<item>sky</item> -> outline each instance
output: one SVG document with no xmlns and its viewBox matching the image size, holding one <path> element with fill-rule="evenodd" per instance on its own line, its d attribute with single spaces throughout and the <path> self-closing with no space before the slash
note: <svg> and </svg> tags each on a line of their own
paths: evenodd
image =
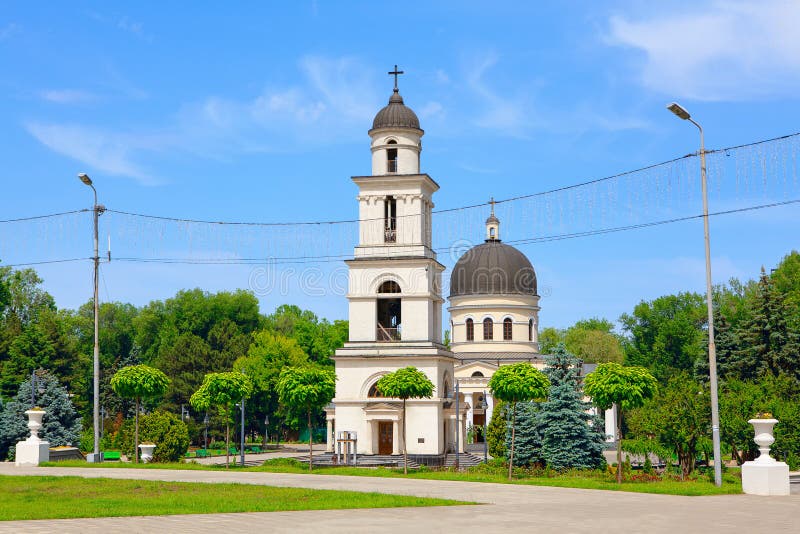
<svg viewBox="0 0 800 534">
<path fill-rule="evenodd" d="M 277 223 L 357 219 L 356 188 L 349 177 L 370 174 L 369 130 L 373 117 L 391 95 L 393 65 L 401 68 L 400 91 L 425 130 L 421 166 L 441 187 L 434 197 L 437 209 L 450 209 L 547 191 L 667 161 L 699 150 L 697 129 L 667 112 L 664 105 L 678 100 L 704 128 L 707 149 L 724 148 L 790 134 L 800 131 L 800 4 L 794 1 L 590 2 L 459 2 L 240 2 L 229 4 L 71 2 L 46 6 L 6 1 L 0 11 L 0 221 L 90 208 L 91 192 L 76 179 L 80 171 L 91 175 L 103 205 L 117 211 L 188 219 Z M 285 230 L 159 222 L 108 212 L 101 217 L 101 252 L 105 254 L 111 236 L 112 261 L 102 266 L 100 299 L 146 304 L 186 288 L 254 290 L 266 314 L 282 303 L 295 303 L 331 320 L 347 318 L 346 266 L 340 261 L 275 262 L 269 258 L 344 254 L 354 246 L 352 229 Z M 580 319 L 595 316 L 614 320 L 641 301 L 680 291 L 705 291 L 702 221 L 696 219 L 624 232 L 517 245 L 532 261 L 538 275 L 542 326 L 566 327 Z M 614 196 L 629 186 L 549 197 L 540 203 L 500 204 L 501 236 L 508 242 L 604 226 L 587 215 L 589 208 L 615 213 L 614 223 L 629 224 L 701 212 L 696 157 L 670 170 L 686 172 L 691 189 L 669 190 L 670 199 L 659 203 L 659 175 L 641 174 L 640 196 L 626 204 Z M 761 267 L 771 268 L 798 245 L 798 203 L 710 218 L 713 281 L 756 278 Z M 717 161 L 709 199 L 711 211 L 800 199 L 795 159 L 799 146 L 794 141 Z M 0 224 L 0 266 L 91 256 L 91 217 L 83 213 L 43 220 Z M 92 296 L 91 264 L 85 260 L 34 266 L 60 307 L 76 308 Z M 436 216 L 441 261 L 449 268 L 459 256 L 447 247 L 481 242 L 487 207 Z M 259 264 L 239 265 L 114 261 L 123 258 L 263 258 Z M 786 163 L 759 175 L 758 160 Z M 536 213 L 561 209 L 559 223 Z"/>
</svg>

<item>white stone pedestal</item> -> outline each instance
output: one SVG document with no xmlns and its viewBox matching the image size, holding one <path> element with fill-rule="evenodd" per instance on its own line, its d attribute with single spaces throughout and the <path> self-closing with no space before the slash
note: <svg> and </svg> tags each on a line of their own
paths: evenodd
<svg viewBox="0 0 800 534">
<path fill-rule="evenodd" d="M 756 461 L 745 462 L 742 466 L 742 484 L 743 492 L 747 494 L 772 496 L 770 495 L 790 495 L 789 466 L 785 463 L 772 460 L 775 463 L 760 463 Z"/>
<path fill-rule="evenodd" d="M 49 461 L 49 442 L 43 441 L 30 441 L 29 437 L 28 440 L 18 442 L 16 446 L 15 461 L 15 466 L 38 466 L 40 463 Z"/>
<path fill-rule="evenodd" d="M 790 495 L 789 467 L 786 463 L 777 461 L 770 456 L 770 446 L 774 443 L 773 428 L 778 421 L 771 418 L 762 419 L 752 419 L 747 421 L 754 426 L 755 434 L 754 440 L 759 447 L 760 455 L 756 460 L 743 463 L 742 468 L 742 485 L 744 493 L 749 494 L 770 496 L 775 495 Z"/>
<path fill-rule="evenodd" d="M 154 444 L 140 444 L 139 447 L 141 453 L 140 457 L 143 463 L 148 463 L 152 461 L 154 450 L 157 446 Z"/>
<path fill-rule="evenodd" d="M 27 425 L 31 432 L 31 434 L 26 440 L 18 442 L 16 446 L 15 461 L 15 466 L 38 466 L 40 463 L 49 461 L 49 442 L 41 440 L 38 436 L 38 432 L 42 425 L 42 421 L 45 411 L 37 409 L 33 410 L 29 410 L 25 412 L 29 420 Z"/>
</svg>

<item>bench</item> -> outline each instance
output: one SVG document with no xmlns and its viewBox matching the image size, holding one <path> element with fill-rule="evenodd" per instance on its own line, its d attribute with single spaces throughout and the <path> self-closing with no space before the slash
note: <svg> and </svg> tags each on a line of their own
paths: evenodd
<svg viewBox="0 0 800 534">
<path fill-rule="evenodd" d="M 121 452 L 119 451 L 105 451 L 101 454 L 103 454 L 103 459 L 107 461 L 119 461 L 121 458 Z"/>
</svg>

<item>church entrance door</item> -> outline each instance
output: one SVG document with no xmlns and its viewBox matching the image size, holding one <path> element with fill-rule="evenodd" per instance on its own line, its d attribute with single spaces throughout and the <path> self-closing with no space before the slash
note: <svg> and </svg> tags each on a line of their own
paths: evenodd
<svg viewBox="0 0 800 534">
<path fill-rule="evenodd" d="M 390 421 L 378 421 L 379 429 L 379 433 L 378 454 L 383 455 L 391 455 L 393 450 L 393 423 Z"/>
</svg>

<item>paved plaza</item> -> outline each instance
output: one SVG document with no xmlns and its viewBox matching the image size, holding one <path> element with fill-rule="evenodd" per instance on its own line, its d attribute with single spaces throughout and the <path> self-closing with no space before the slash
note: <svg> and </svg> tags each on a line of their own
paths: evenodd
<svg viewBox="0 0 800 534">
<path fill-rule="evenodd" d="M 229 482 L 289 487 L 381 492 L 395 494 L 448 498 L 483 503 L 474 506 L 223 514 L 27 521 L 0 523 L 0 532 L 105 532 L 294 532 L 401 532 L 417 534 L 432 532 L 527 532 L 596 533 L 613 532 L 686 534 L 696 532 L 754 533 L 797 532 L 800 524 L 800 495 L 785 497 L 761 497 L 741 495 L 702 497 L 688 497 L 531 486 L 423 480 L 243 472 L 152 470 L 102 468 L 20 468 L 0 463 L 0 474 L 99 477 L 211 483 Z"/>
</svg>

